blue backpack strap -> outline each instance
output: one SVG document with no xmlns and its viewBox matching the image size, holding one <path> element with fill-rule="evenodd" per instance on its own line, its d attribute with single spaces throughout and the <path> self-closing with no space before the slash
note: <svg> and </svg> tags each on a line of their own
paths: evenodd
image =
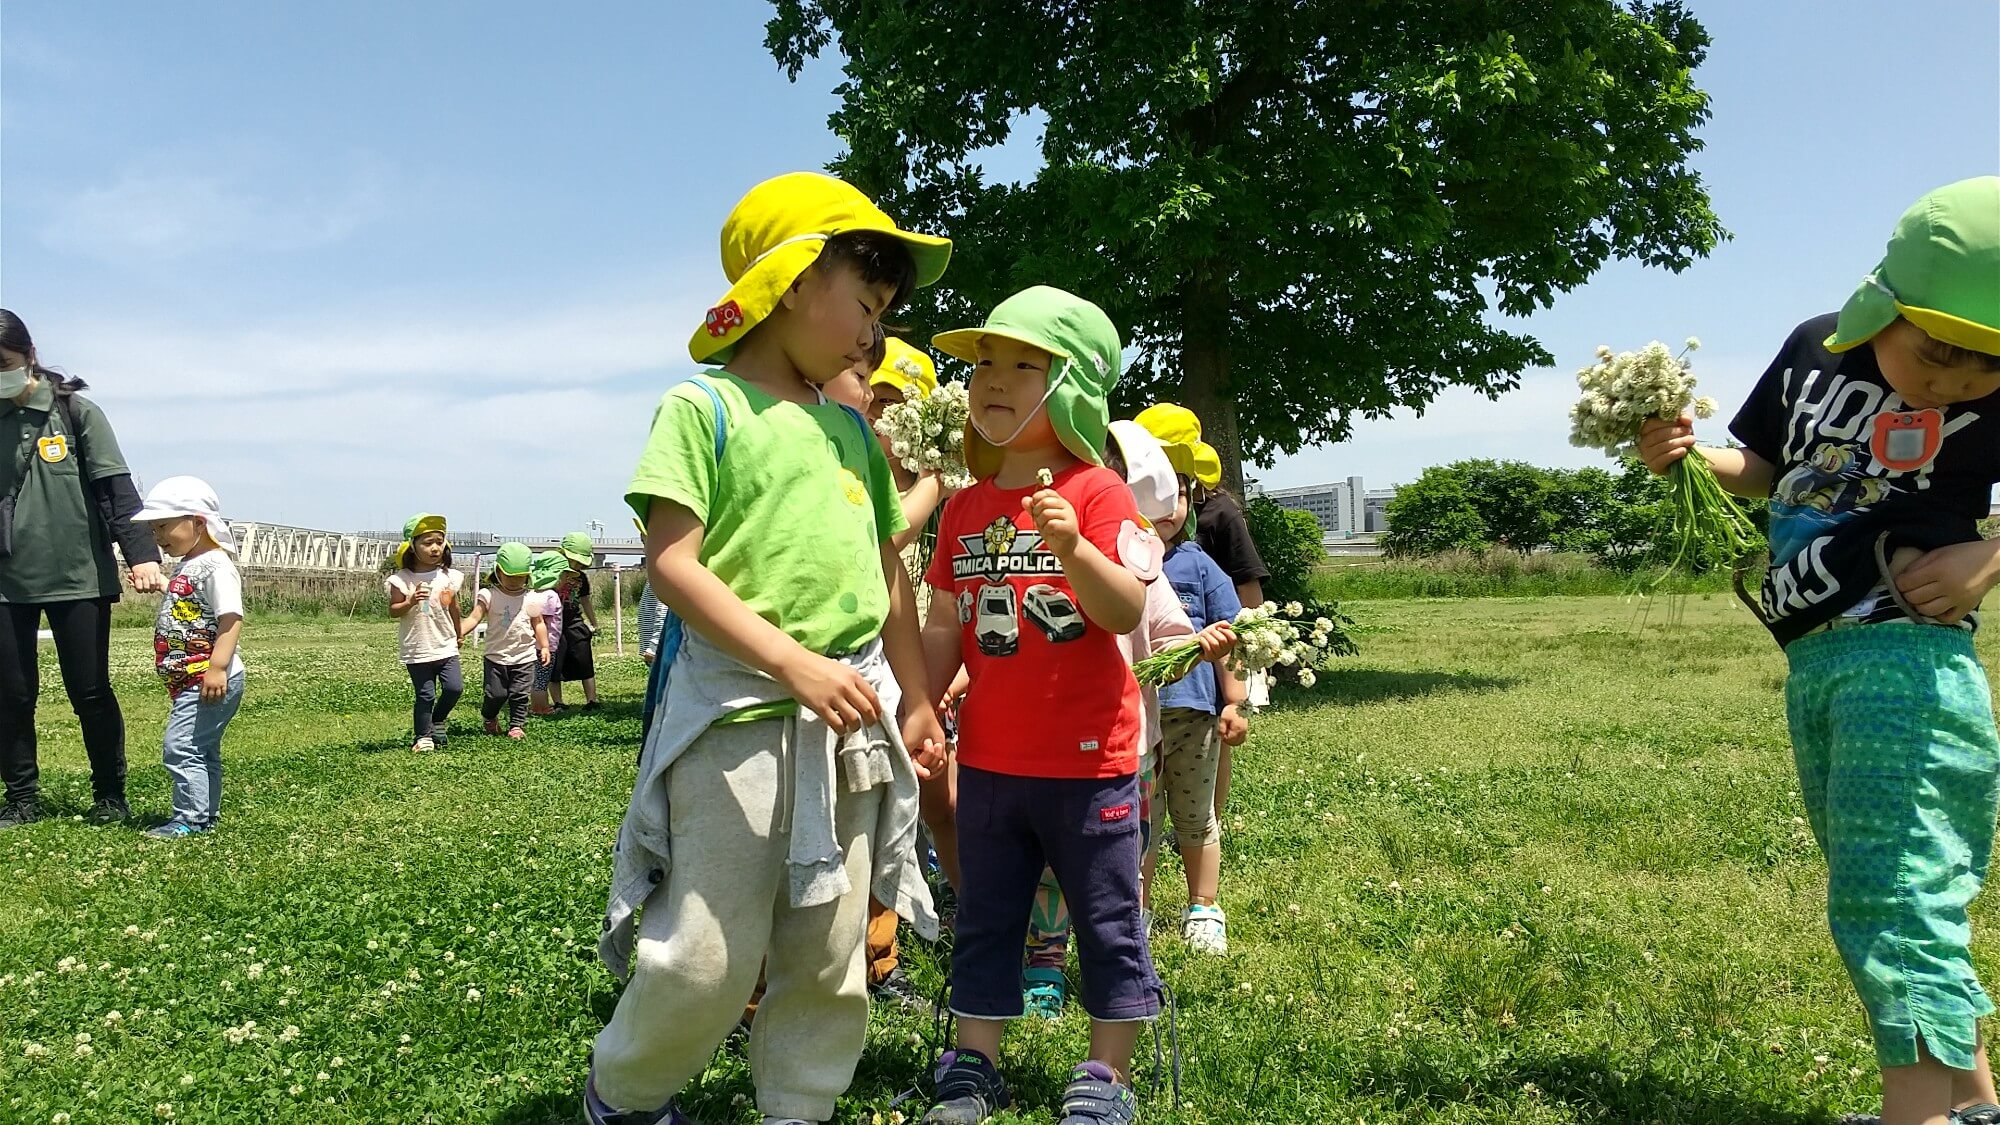
<svg viewBox="0 0 2000 1125">
<path fill-rule="evenodd" d="M 683 622 L 671 609 L 665 609 L 660 640 L 649 675 L 642 713 L 642 742 L 651 725 L 660 700 L 664 697 L 669 671 L 683 640 Z M 724 403 L 713 385 L 698 375 L 689 380 L 706 392 L 713 406 L 714 420 L 714 455 L 719 474 L 727 444 L 727 418 Z"/>
</svg>

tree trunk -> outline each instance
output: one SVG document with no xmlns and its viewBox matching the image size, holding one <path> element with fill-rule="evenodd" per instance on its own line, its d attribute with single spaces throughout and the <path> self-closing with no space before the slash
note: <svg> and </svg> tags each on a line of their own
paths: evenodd
<svg viewBox="0 0 2000 1125">
<path fill-rule="evenodd" d="M 1230 311 L 1228 288 L 1217 280 L 1218 271 L 1212 264 L 1199 267 L 1187 288 L 1183 312 L 1181 355 L 1182 369 L 1181 404 L 1193 411 L 1201 421 L 1204 440 L 1215 448 L 1222 462 L 1223 487 L 1239 498 L 1243 496 L 1240 435 L 1238 431 L 1236 401 L 1230 378 L 1230 356 L 1227 343 Z"/>
</svg>

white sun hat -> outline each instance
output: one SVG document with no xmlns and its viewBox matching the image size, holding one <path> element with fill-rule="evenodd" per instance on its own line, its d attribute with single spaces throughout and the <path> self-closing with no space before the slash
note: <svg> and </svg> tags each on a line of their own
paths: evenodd
<svg viewBox="0 0 2000 1125">
<path fill-rule="evenodd" d="M 236 554 L 237 546 L 228 524 L 221 516 L 219 500 L 213 488 L 199 477 L 177 476 L 163 479 L 149 491 L 142 509 L 132 517 L 135 522 L 155 522 L 185 517 L 197 517 L 203 520 L 210 535 L 220 547 L 232 555 Z"/>
</svg>

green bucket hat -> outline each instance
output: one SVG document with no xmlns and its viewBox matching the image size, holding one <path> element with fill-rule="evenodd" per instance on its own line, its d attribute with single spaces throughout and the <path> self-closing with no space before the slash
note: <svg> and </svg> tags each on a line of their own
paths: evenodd
<svg viewBox="0 0 2000 1125">
<path fill-rule="evenodd" d="M 525 576 L 530 574 L 532 566 L 532 553 L 526 545 L 518 542 L 510 542 L 501 546 L 495 554 L 494 568 L 497 573 L 512 576 Z"/>
<path fill-rule="evenodd" d="M 976 364 L 978 340 L 987 335 L 1001 336 L 1048 351 L 1059 361 L 1052 366 L 1046 409 L 1058 438 L 1070 453 L 1086 463 L 1100 466 L 1109 423 L 1108 399 L 1121 373 L 1122 345 L 1118 332 L 1104 311 L 1092 302 L 1051 286 L 1035 286 L 1007 298 L 994 309 L 982 327 L 948 331 L 933 338 L 933 346 L 948 355 Z M 984 480 L 998 471 L 1001 452 L 968 423 L 965 439 L 965 460 L 974 478 Z"/>
<path fill-rule="evenodd" d="M 1981 176 L 1943 186 L 1923 196 L 1900 218 L 1880 264 L 1864 279 L 1839 313 L 1836 332 L 1824 342 L 1829 352 L 1844 352 L 1872 338 L 1900 315 L 1943 343 L 1990 355 L 2000 355 L 2000 176 Z"/>
<path fill-rule="evenodd" d="M 538 591 L 553 590 L 570 570 L 570 559 L 560 551 L 549 551 L 534 554 L 530 571 L 530 588 Z"/>
<path fill-rule="evenodd" d="M 564 535 L 557 550 L 577 566 L 588 567 L 594 562 L 595 543 L 589 534 L 584 532 L 574 532 Z"/>
</svg>

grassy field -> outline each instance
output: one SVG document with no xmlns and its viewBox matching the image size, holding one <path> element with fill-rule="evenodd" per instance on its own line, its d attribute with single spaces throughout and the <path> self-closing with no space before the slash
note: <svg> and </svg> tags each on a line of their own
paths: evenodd
<svg viewBox="0 0 2000 1125">
<path fill-rule="evenodd" d="M 1821 865 L 1800 816 L 1783 724 L 1781 656 L 1728 595 L 1696 596 L 1672 631 L 1620 598 L 1354 603 L 1364 653 L 1308 695 L 1287 695 L 1255 724 L 1226 824 L 1224 902 L 1232 917 L 1232 956 L 1198 960 L 1157 934 L 1159 969 L 1177 994 L 1184 1073 L 1179 1111 L 1164 1088 L 1146 1102 L 1145 1120 L 1164 1122 L 1645 1122 L 1807 1125 L 1871 1105 L 1876 1078 L 1863 1024 L 1824 932 Z M 228 741 L 223 830 L 169 845 L 63 818 L 0 835 L 0 1122 L 100 1122 L 571 1122 L 589 1049 L 616 996 L 593 951 L 613 837 L 633 775 L 639 664 L 606 659 L 607 710 L 537 723 L 523 745 L 461 733 L 447 754 L 407 753 L 407 692 L 388 624 L 251 625 L 249 697 Z M 931 1055 L 929 1020 L 881 1012 L 841 1121 L 892 1120 L 891 1099 L 917 1081 Z M 114 642 L 131 731 L 132 799 L 142 816 L 164 816 L 167 790 L 155 749 L 165 705 L 146 668 L 147 637 L 125 630 Z M 1004 1060 L 1029 1122 L 1045 1123 L 1087 1030 L 1077 1011 L 1057 1023 L 1017 1027 Z M 88 804 L 81 746 L 49 668 L 41 728 L 46 788 L 66 813 Z M 754 1122 L 746 1064 L 733 1048 L 721 1051 L 690 1102 L 701 1122 Z M 1165 862 L 1160 912 L 1171 917 L 1182 897 L 1177 866 Z M 1981 962 L 1992 976 L 1992 909 L 1981 906 Z M 919 948 L 913 973 L 934 987 L 938 963 Z"/>
</svg>

